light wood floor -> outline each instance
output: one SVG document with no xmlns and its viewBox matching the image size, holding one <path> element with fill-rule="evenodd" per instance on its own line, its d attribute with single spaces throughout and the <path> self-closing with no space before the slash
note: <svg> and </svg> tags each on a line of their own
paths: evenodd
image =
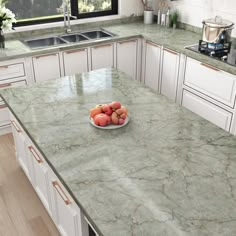
<svg viewBox="0 0 236 236">
<path fill-rule="evenodd" d="M 40 200 L 37 196 L 31 184 L 20 167 L 15 158 L 15 154 L 13 138 L 11 134 L 0 136 L 0 236 L 58 236 L 60 235 Z"/>
</svg>

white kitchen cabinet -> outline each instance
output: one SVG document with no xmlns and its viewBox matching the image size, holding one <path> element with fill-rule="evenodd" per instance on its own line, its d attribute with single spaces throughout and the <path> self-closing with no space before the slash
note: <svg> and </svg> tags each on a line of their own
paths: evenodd
<svg viewBox="0 0 236 236">
<path fill-rule="evenodd" d="M 153 91 L 158 92 L 159 84 L 160 63 L 161 51 L 161 47 L 158 45 L 148 41 L 146 43 L 146 50 L 144 70 L 144 82 L 146 86 L 151 88 Z"/>
<path fill-rule="evenodd" d="M 205 95 L 230 107 L 233 108 L 235 103 L 236 87 L 236 77 L 233 75 L 220 70 L 207 64 L 198 61 L 188 57 L 186 63 L 186 68 L 184 81 L 184 85 L 194 89 Z"/>
<path fill-rule="evenodd" d="M 67 191 L 53 172 L 51 170 L 50 177 L 50 190 L 52 198 L 53 208 L 53 217 L 58 228 L 60 232 L 63 236 L 82 236 L 81 215 L 80 209 L 79 208 L 72 199 Z"/>
<path fill-rule="evenodd" d="M 4 61 L 0 62 L 0 90 L 3 89 L 27 84 L 27 78 L 25 66 L 25 60 L 23 59 L 14 59 L 16 60 L 12 60 Z M 11 132 L 10 123 L 9 113 L 8 109 L 5 104 L 0 97 L 0 135 Z"/>
<path fill-rule="evenodd" d="M 10 126 L 10 124 L 9 111 L 7 107 L 2 100 L 1 102 L 0 100 L 0 129 L 2 129 L 6 127 L 6 126 Z"/>
<path fill-rule="evenodd" d="M 26 136 L 21 126 L 20 125 L 11 113 L 10 114 L 10 118 L 12 126 L 12 131 L 14 139 L 16 154 L 16 158 L 29 180 L 32 182 L 32 167 L 31 163 L 28 158 L 27 151 Z"/>
<path fill-rule="evenodd" d="M 88 53 L 88 49 L 86 48 L 81 48 L 83 49 L 72 50 L 63 52 L 64 71 L 64 74 L 67 75 L 71 75 L 75 74 L 89 71 Z"/>
<path fill-rule="evenodd" d="M 49 169 L 48 165 L 42 156 L 37 149 L 28 138 L 26 142 L 27 144 L 27 156 L 32 166 L 32 183 L 34 187 L 36 192 L 47 210 L 51 216 L 51 201 L 49 189 Z"/>
<path fill-rule="evenodd" d="M 137 79 L 137 56 L 138 40 L 136 39 L 134 40 L 128 40 L 117 42 L 116 47 L 116 68 L 119 70 L 124 72 L 130 76 L 134 79 Z"/>
<path fill-rule="evenodd" d="M 56 79 L 61 77 L 61 73 L 60 62 L 59 53 L 54 53 L 52 54 L 48 54 L 36 56 L 32 58 L 32 59 L 34 78 L 36 82 L 41 81 L 52 79 Z"/>
<path fill-rule="evenodd" d="M 97 45 L 98 46 L 91 47 L 91 69 L 94 70 L 109 67 L 113 67 L 114 65 L 114 55 L 113 51 L 114 51 L 112 42 L 107 44 Z"/>
<path fill-rule="evenodd" d="M 161 78 L 161 82 L 160 91 L 161 93 L 169 98 L 174 101 L 176 100 L 177 90 L 178 77 L 179 67 L 179 62 L 180 58 L 179 54 L 173 51 L 166 48 L 164 48 L 163 51 L 162 59 Z"/>
<path fill-rule="evenodd" d="M 232 113 L 229 112 L 223 109 L 192 93 L 186 90 L 183 90 L 183 92 L 182 105 L 188 109 L 220 127 L 225 130 L 229 132 L 230 128 L 232 117 Z"/>
</svg>

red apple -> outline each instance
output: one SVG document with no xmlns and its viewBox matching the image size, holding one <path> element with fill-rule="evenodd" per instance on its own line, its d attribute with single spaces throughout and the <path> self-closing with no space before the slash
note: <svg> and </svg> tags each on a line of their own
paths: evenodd
<svg viewBox="0 0 236 236">
<path fill-rule="evenodd" d="M 102 110 L 105 114 L 110 116 L 111 115 L 113 111 L 109 105 L 108 104 L 104 104 L 102 107 Z"/>
<path fill-rule="evenodd" d="M 90 117 L 93 118 L 98 114 L 102 113 L 102 108 L 100 107 L 97 107 L 90 109 Z"/>
<path fill-rule="evenodd" d="M 113 112 L 111 116 L 111 120 L 114 125 L 120 125 L 124 124 L 126 117 L 126 113 L 121 109 L 117 109 L 117 110 Z"/>
<path fill-rule="evenodd" d="M 111 120 L 110 116 L 107 115 L 103 113 L 99 113 L 101 114 L 97 114 L 94 118 L 94 123 L 99 126 L 105 126 L 109 124 L 110 124 Z"/>
<path fill-rule="evenodd" d="M 114 102 L 110 103 L 110 106 L 114 112 L 116 109 L 122 108 L 121 107 L 121 103 L 117 101 L 112 101 Z"/>
</svg>

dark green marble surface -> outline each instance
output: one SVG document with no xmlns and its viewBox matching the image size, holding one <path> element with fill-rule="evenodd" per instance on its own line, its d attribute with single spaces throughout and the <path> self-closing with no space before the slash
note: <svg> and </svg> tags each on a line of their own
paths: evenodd
<svg viewBox="0 0 236 236">
<path fill-rule="evenodd" d="M 178 105 L 171 102 L 165 97 L 154 93 L 140 83 L 132 80 L 124 74 L 113 69 L 103 69 L 87 73 L 1 91 L 2 96 L 24 128 L 63 181 L 85 213 L 103 236 L 232 236 L 236 234 L 236 138 L 214 125 Z M 89 108 L 101 103 L 108 103 L 114 100 L 118 100 L 129 109 L 130 121 L 128 125 L 116 130 L 100 130 L 90 125 L 88 121 Z"/>
<path fill-rule="evenodd" d="M 132 38 L 135 37 L 142 37 L 146 39 L 161 45 L 168 48 L 184 54 L 198 60 L 216 67 L 220 69 L 233 74 L 236 75 L 236 67 L 224 63 L 204 55 L 199 54 L 186 49 L 184 47 L 199 43 L 198 42 L 201 38 L 201 34 L 196 33 L 185 30 L 162 27 L 156 24 L 150 25 L 146 25 L 140 22 L 135 23 L 125 23 L 117 25 L 118 24 L 102 27 L 118 35 L 110 40 L 104 40 L 107 41 L 113 41 Z M 0 61 L 10 59 L 35 55 L 43 53 L 47 53 L 70 49 L 78 48 L 92 45 L 98 43 L 92 42 L 85 42 L 77 44 L 64 45 L 59 47 L 54 47 L 43 49 L 31 50 L 26 46 L 18 40 L 10 40 L 6 42 L 6 49 L 0 51 Z M 105 41 L 101 41 L 100 43 Z"/>
</svg>

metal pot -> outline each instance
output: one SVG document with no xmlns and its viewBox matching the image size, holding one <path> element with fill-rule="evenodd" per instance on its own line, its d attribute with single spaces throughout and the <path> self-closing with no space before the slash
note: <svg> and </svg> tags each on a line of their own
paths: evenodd
<svg viewBox="0 0 236 236">
<path fill-rule="evenodd" d="M 209 43 L 220 44 L 229 43 L 231 40 L 231 34 L 234 24 L 233 22 L 226 20 L 222 19 L 220 16 L 216 16 L 216 17 L 212 19 L 208 19 L 203 21 L 203 25 L 202 40 Z"/>
</svg>

